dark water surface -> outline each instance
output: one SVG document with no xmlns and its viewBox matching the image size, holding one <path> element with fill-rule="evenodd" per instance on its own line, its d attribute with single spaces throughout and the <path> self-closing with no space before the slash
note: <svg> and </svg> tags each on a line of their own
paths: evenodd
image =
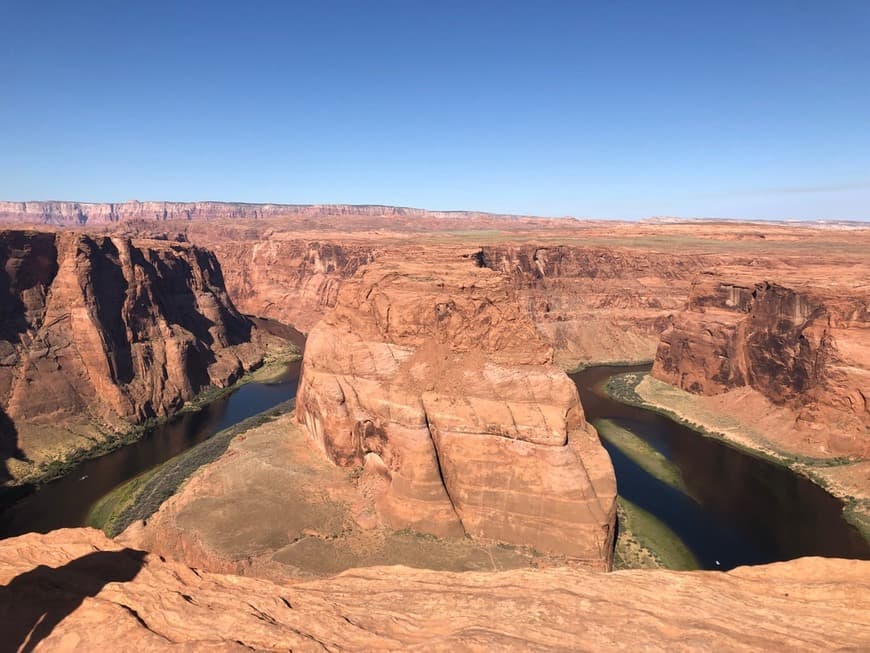
<svg viewBox="0 0 870 653">
<path fill-rule="evenodd" d="M 47 484 L 18 500 L 6 499 L 6 505 L 0 505 L 0 537 L 8 537 L 32 531 L 43 532 L 59 528 L 82 526 L 92 505 L 120 484 L 168 460 L 218 432 L 295 396 L 301 366 L 300 362 L 290 363 L 279 379 L 269 383 L 249 383 L 209 404 L 198 412 L 183 414 L 153 429 L 140 440 L 101 457 L 84 462 L 62 478 Z"/>
<path fill-rule="evenodd" d="M 743 564 L 758 564 L 809 556 L 840 557 L 870 559 L 870 547 L 858 531 L 842 518 L 842 503 L 817 485 L 783 467 L 749 455 L 718 440 L 706 437 L 661 415 L 609 399 L 600 387 L 610 376 L 626 372 L 646 372 L 649 366 L 633 367 L 595 367 L 570 376 L 577 385 L 588 421 L 607 418 L 643 439 L 679 468 L 688 496 L 656 479 L 606 441 L 601 440 L 613 459 L 620 495 L 654 515 L 676 533 L 696 556 L 702 568 L 726 570 Z"/>
<path fill-rule="evenodd" d="M 615 373 L 646 371 L 647 367 L 598 367 L 573 375 L 589 421 L 606 417 L 645 440 L 678 467 L 689 496 L 655 479 L 609 443 L 603 442 L 614 463 L 620 494 L 664 522 L 690 548 L 704 568 L 727 569 L 744 564 L 756 564 L 813 555 L 870 559 L 870 546 L 857 531 L 842 518 L 842 504 L 818 486 L 783 467 L 756 458 L 649 411 L 615 402 L 604 394 L 600 385 Z M 277 383 L 250 383 L 194 413 L 184 414 L 158 427 L 137 442 L 99 458 L 81 464 L 69 474 L 14 502 L 8 495 L 0 509 L 0 537 L 83 525 L 91 506 L 115 487 L 179 454 L 221 430 L 295 396 L 301 363 L 292 363 Z"/>
</svg>

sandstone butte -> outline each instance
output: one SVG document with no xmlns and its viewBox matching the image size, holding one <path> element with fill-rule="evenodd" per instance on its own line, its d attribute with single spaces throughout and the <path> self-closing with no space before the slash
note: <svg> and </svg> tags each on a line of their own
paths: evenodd
<svg viewBox="0 0 870 653">
<path fill-rule="evenodd" d="M 385 524 L 397 529 L 410 528 L 439 536 L 464 535 L 524 545 L 567 556 L 599 568 L 610 567 L 615 526 L 615 478 L 610 460 L 591 425 L 586 423 L 576 388 L 564 372 L 553 365 L 553 349 L 540 338 L 517 298 L 508 277 L 481 266 L 473 255 L 422 260 L 381 259 L 362 268 L 342 286 L 334 309 L 309 333 L 297 400 L 297 416 L 315 442 L 336 465 L 361 466 L 374 481 L 378 514 Z"/>
<path fill-rule="evenodd" d="M 63 456 L 114 431 L 122 431 L 143 420 L 173 413 L 206 386 L 231 384 L 263 357 L 262 341 L 251 322 L 235 309 L 225 290 L 220 266 L 212 253 L 188 243 L 95 236 L 78 233 L 50 233 L 0 231 L 0 304 L 4 308 L 0 325 L 0 415 L 3 421 L 3 458 L 18 458 L 9 462 L 12 476 L 25 475 L 41 462 Z"/>
<path fill-rule="evenodd" d="M 135 549 L 124 548 L 92 529 L 66 529 L 44 535 L 32 534 L 0 541 L 0 617 L 4 650 L 69 651 L 113 651 L 125 646 L 137 651 L 388 651 L 591 651 L 614 650 L 674 651 L 772 651 L 867 650 L 870 646 L 870 561 L 814 558 L 720 572 L 624 571 L 607 574 L 564 568 L 461 574 L 392 567 L 357 568 L 328 579 L 285 584 L 196 570 Z"/>
<path fill-rule="evenodd" d="M 766 434 L 785 450 L 812 456 L 849 456 L 866 458 L 870 451 L 870 264 L 832 274 L 828 266 L 808 264 L 778 275 L 777 281 L 741 268 L 723 267 L 699 275 L 693 284 L 685 310 L 676 314 L 661 339 L 652 373 L 655 377 L 702 396 L 728 395 L 746 389 L 758 397 L 742 397 L 743 402 L 767 412 L 778 406 L 783 429 L 766 429 Z"/>
</svg>

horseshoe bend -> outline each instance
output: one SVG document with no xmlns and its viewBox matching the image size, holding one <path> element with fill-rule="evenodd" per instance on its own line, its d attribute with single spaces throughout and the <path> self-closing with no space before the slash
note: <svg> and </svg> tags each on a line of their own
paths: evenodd
<svg viewBox="0 0 870 653">
<path fill-rule="evenodd" d="M 346 231 L 336 230 L 331 207 L 277 217 L 210 216 L 208 221 L 129 220 L 98 227 L 44 225 L 29 213 L 7 214 L 2 233 L 4 470 L 3 540 L 4 628 L 46 649 L 109 647 L 133 637 L 142 650 L 167 646 L 348 649 L 531 648 L 808 649 L 862 646 L 868 636 L 867 460 L 868 396 L 866 228 L 734 223 L 613 223 L 512 220 L 500 216 L 416 217 L 415 229 L 349 206 Z M 806 241 L 834 252 L 824 264 L 802 260 Z M 640 620 L 644 628 L 625 631 L 626 620 Z M 35 623 L 55 623 L 44 636 Z"/>
<path fill-rule="evenodd" d="M 217 651 L 684 652 L 870 651 L 870 84 L 870 3 L 526 2 L 157 2 L 3 3 L 0 59 L 0 653 Z"/>
</svg>

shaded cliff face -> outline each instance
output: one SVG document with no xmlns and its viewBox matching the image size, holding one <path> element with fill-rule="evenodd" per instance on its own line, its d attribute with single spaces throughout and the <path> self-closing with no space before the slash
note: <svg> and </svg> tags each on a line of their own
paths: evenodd
<svg viewBox="0 0 870 653">
<path fill-rule="evenodd" d="M 708 255 L 681 256 L 598 247 L 520 245 L 482 247 L 477 257 L 478 264 L 503 273 L 511 278 L 521 301 L 544 339 L 555 347 L 557 363 L 567 368 L 590 362 L 652 360 L 661 333 L 667 325 L 667 315 L 682 307 L 693 277 L 715 259 Z"/>
<path fill-rule="evenodd" d="M 8 231 L 0 233 L 0 299 L 4 310 L 0 319 L 0 408 L 9 416 L 22 438 L 22 450 L 36 461 L 46 451 L 61 447 L 62 432 L 71 430 L 81 435 L 171 413 L 209 384 L 229 384 L 259 358 L 251 342 L 252 324 L 236 310 L 225 291 L 220 267 L 211 252 L 187 244 L 89 236 Z"/>
<path fill-rule="evenodd" d="M 509 278 L 453 255 L 419 260 L 381 259 L 363 268 L 341 288 L 336 307 L 310 332 L 297 402 L 297 416 L 311 436 L 335 463 L 347 466 L 363 465 L 378 488 L 378 511 L 383 522 L 394 528 L 408 527 L 442 536 L 465 534 L 519 544 L 574 557 L 595 566 L 610 566 L 615 512 L 615 479 L 610 461 L 593 428 L 586 423 L 575 386 L 552 362 L 553 351 L 537 334 L 533 324 L 518 303 Z"/>
<path fill-rule="evenodd" d="M 762 280 L 741 270 L 702 273 L 693 285 L 686 309 L 674 316 L 671 327 L 662 335 L 652 375 L 696 394 L 713 395 L 746 385 L 756 390 L 773 403 L 795 409 L 799 421 L 824 422 L 828 428 L 866 434 L 870 426 L 870 293 L 866 286 L 832 283 L 822 286 L 811 270 L 804 270 L 803 278 L 778 283 Z"/>
<path fill-rule="evenodd" d="M 30 636 L 40 651 L 119 650 L 134 642 L 137 651 L 285 651 L 289 650 L 562 651 L 568 650 L 755 651 L 866 650 L 870 645 L 866 616 L 870 608 L 870 561 L 811 558 L 726 572 L 639 571 L 604 574 L 561 568 L 459 574 L 398 567 L 358 568 L 335 577 L 287 585 L 196 570 L 152 554 L 123 548 L 93 529 L 66 529 L 43 535 L 32 534 L 0 541 L 0 608 L 5 643 L 15 650 Z"/>
</svg>

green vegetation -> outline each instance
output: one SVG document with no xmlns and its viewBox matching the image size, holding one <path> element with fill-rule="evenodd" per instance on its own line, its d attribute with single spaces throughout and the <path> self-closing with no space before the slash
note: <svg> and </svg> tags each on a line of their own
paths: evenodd
<svg viewBox="0 0 870 653">
<path fill-rule="evenodd" d="M 234 383 L 225 387 L 211 386 L 205 388 L 175 413 L 157 418 L 152 418 L 119 432 L 106 430 L 103 425 L 93 422 L 90 426 L 94 436 L 88 436 L 89 445 L 64 453 L 58 457 L 46 461 L 21 476 L 15 483 L 41 485 L 66 475 L 82 462 L 100 457 L 141 439 L 148 430 L 164 423 L 179 414 L 200 411 L 208 404 L 250 382 L 269 383 L 276 381 L 284 372 L 288 363 L 300 360 L 302 355 L 296 346 L 290 346 L 271 352 L 265 356 L 261 365 L 240 378 Z"/>
<path fill-rule="evenodd" d="M 824 470 L 856 463 L 851 459 L 842 457 L 819 459 L 781 451 L 772 443 L 758 434 L 750 436 L 760 444 L 758 449 L 733 440 L 722 433 L 686 419 L 661 405 L 651 403 L 639 395 L 636 390 L 640 383 L 650 375 L 646 373 L 631 372 L 612 376 L 605 385 L 604 390 L 610 397 L 625 404 L 637 406 L 661 415 L 696 432 L 705 437 L 714 438 L 746 454 L 787 468 L 796 473 L 804 476 L 843 502 L 844 507 L 843 518 L 856 528 L 866 540 L 870 542 L 870 500 L 849 495 L 836 489 L 824 475 Z M 657 381 L 662 402 L 679 405 L 681 390 Z M 744 429 L 723 415 L 720 419 L 722 430 Z"/>
<path fill-rule="evenodd" d="M 175 493 L 190 476 L 201 467 L 214 461 L 225 452 L 233 438 L 294 409 L 296 399 L 290 399 L 272 409 L 251 417 L 219 433 L 153 469 L 125 482 L 100 499 L 91 509 L 86 520 L 87 525 L 103 530 L 110 537 L 117 535 L 133 522 L 146 519 L 159 509 L 160 505 Z"/>
<path fill-rule="evenodd" d="M 615 566 L 622 569 L 653 566 L 676 570 L 694 570 L 700 568 L 698 560 L 674 532 L 656 517 L 622 497 L 618 497 L 619 539 L 617 543 Z"/>
<path fill-rule="evenodd" d="M 683 493 L 687 494 L 679 468 L 670 461 L 661 453 L 640 437 L 609 419 L 600 419 L 592 422 L 601 437 L 614 446 L 654 478 Z"/>
</svg>

